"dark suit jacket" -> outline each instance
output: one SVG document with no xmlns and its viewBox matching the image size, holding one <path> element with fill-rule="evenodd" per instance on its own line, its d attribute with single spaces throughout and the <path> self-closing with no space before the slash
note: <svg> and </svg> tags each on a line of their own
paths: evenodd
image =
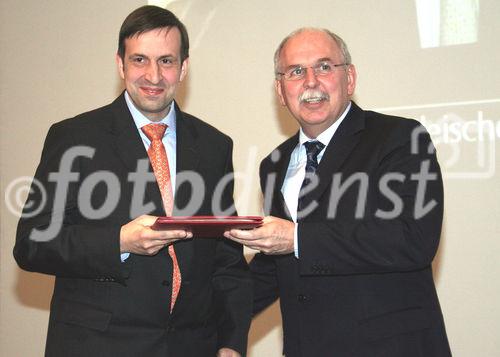
<svg viewBox="0 0 500 357">
<path fill-rule="evenodd" d="M 352 107 L 330 142 L 318 167 L 319 185 L 305 197 L 305 206 L 312 204 L 313 211 L 298 223 L 298 240 L 299 260 L 293 254 L 282 256 L 268 256 L 258 253 L 249 265 L 254 277 L 254 311 L 259 312 L 279 297 L 283 321 L 284 339 L 284 352 L 287 357 L 332 356 L 402 357 L 417 356 L 426 357 L 450 355 L 444 324 L 433 281 L 431 263 L 438 247 L 442 223 L 443 195 L 440 172 L 429 136 L 417 122 L 362 110 L 352 102 Z M 268 209 L 272 215 L 291 220 L 280 190 L 283 183 L 291 153 L 298 142 L 298 134 L 282 144 L 261 163 L 260 174 L 263 191 L 271 195 Z M 433 209 L 421 218 L 416 219 L 414 213 L 417 191 L 416 173 L 421 172 L 422 165 L 436 177 L 425 186 L 424 204 L 435 202 Z M 383 219 L 375 215 L 377 209 L 390 212 L 398 202 L 394 195 L 400 198 L 402 212 L 395 217 Z M 388 173 L 396 173 L 388 183 L 389 195 L 380 190 L 379 184 Z"/>
<path fill-rule="evenodd" d="M 147 154 L 122 94 L 112 104 L 53 125 L 49 131 L 35 177 L 47 192 L 47 205 L 37 214 L 19 221 L 14 255 L 21 269 L 56 275 L 46 347 L 46 356 L 172 356 L 215 356 L 218 347 L 231 347 L 245 354 L 251 311 L 251 281 L 241 247 L 224 238 L 195 239 L 174 243 L 182 275 L 182 286 L 173 313 L 169 312 L 171 292 L 172 263 L 165 248 L 154 256 L 131 255 L 123 264 L 120 259 L 119 237 L 121 226 L 140 214 L 164 215 L 157 182 L 149 182 L 145 188 L 137 184 L 135 196 L 129 173 L 135 172 L 140 159 L 148 160 Z M 177 110 L 177 175 L 191 171 L 201 176 L 205 184 L 199 209 L 190 213 L 198 215 L 212 215 L 212 196 L 221 177 L 232 172 L 232 142 L 230 138 L 193 116 Z M 72 171 L 78 173 L 76 180 L 66 177 L 70 183 L 61 209 L 53 204 L 57 191 L 51 172 L 58 172 L 64 152 L 77 145 L 84 145 L 94 150 L 92 157 L 77 156 L 72 163 Z M 29 239 L 32 229 L 44 230 L 58 212 L 63 220 L 62 227 L 53 240 L 40 242 Z M 191 199 L 200 199 L 200 193 L 186 182 L 176 188 L 175 202 L 177 207 L 184 208 Z M 89 202 L 94 210 L 109 203 L 119 188 L 116 207 L 103 218 L 89 217 Z M 233 188 L 231 184 L 221 191 L 220 206 L 225 209 L 233 204 L 232 193 Z M 89 184 L 96 173 L 103 170 L 113 175 L 117 182 Z M 27 202 L 40 202 L 42 197 L 35 187 Z M 147 202 L 154 202 L 154 211 L 136 209 Z M 135 199 L 135 207 L 131 216 L 131 204 Z"/>
</svg>

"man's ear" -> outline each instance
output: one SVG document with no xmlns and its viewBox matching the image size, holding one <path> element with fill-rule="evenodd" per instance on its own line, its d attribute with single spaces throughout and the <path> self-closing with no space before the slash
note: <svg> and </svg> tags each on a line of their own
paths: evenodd
<svg viewBox="0 0 500 357">
<path fill-rule="evenodd" d="M 123 79 L 125 78 L 124 71 L 124 64 L 122 59 L 118 53 L 117 53 L 115 58 L 117 65 L 120 77 Z"/>
<path fill-rule="evenodd" d="M 357 78 L 357 74 L 355 66 L 353 64 L 349 64 L 347 69 L 348 87 L 347 86 L 348 91 L 348 95 L 351 96 L 353 95 L 355 90 Z"/>
<path fill-rule="evenodd" d="M 181 68 L 181 74 L 180 72 L 179 82 L 182 82 L 187 74 L 188 73 L 189 59 L 190 58 L 186 58 L 182 63 Z"/>
<path fill-rule="evenodd" d="M 282 106 L 286 106 L 286 103 L 284 98 L 282 85 L 281 81 L 276 79 L 275 82 L 275 87 L 276 93 L 279 99 Z"/>
</svg>

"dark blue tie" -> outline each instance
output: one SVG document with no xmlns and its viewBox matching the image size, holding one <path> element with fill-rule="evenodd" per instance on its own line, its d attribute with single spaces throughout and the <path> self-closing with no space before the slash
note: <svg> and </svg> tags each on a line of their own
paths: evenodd
<svg viewBox="0 0 500 357">
<path fill-rule="evenodd" d="M 300 213 L 304 207 L 304 197 L 303 192 L 304 188 L 308 186 L 311 182 L 311 176 L 314 175 L 318 167 L 318 163 L 317 159 L 318 155 L 325 146 L 325 145 L 320 142 L 316 140 L 308 141 L 303 144 L 305 146 L 306 150 L 307 159 L 305 171 L 305 177 L 302 183 L 299 193 L 297 217 L 300 217 Z"/>
</svg>

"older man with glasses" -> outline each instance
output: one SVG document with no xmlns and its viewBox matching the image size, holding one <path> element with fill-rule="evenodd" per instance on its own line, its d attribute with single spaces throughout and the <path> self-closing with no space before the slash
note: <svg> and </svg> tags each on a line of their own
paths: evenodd
<svg viewBox="0 0 500 357">
<path fill-rule="evenodd" d="M 300 124 L 299 132 L 276 148 L 260 165 L 260 177 L 267 215 L 262 226 L 252 231 L 232 230 L 225 233 L 226 237 L 260 251 L 250 263 L 254 281 L 254 313 L 258 313 L 279 298 L 283 320 L 284 353 L 287 357 L 310 356 L 422 356 L 449 356 L 450 352 L 441 311 L 433 280 L 431 264 L 437 249 L 441 232 L 443 208 L 443 190 L 440 170 L 429 135 L 418 122 L 363 110 L 352 101 L 356 83 L 356 70 L 346 45 L 340 37 L 324 29 L 303 28 L 292 33 L 281 42 L 275 54 L 275 87 L 280 101 Z"/>
</svg>

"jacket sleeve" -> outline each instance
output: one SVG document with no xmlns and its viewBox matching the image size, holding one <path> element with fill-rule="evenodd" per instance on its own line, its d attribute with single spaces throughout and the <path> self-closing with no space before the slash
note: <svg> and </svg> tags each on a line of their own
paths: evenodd
<svg viewBox="0 0 500 357">
<path fill-rule="evenodd" d="M 218 337 L 218 348 L 226 347 L 234 349 L 244 356 L 246 354 L 248 330 L 250 326 L 252 306 L 252 285 L 249 271 L 247 263 L 243 254 L 243 247 L 239 244 L 224 238 L 219 241 L 216 250 L 216 255 L 215 270 L 212 283 L 215 293 L 215 302 L 217 313 Z M 226 186 L 222 196 L 222 207 L 226 208 L 234 205 L 233 196 L 233 180 Z M 225 174 L 230 176 L 233 172 L 232 159 L 232 141 L 229 146 L 226 161 Z"/>
<path fill-rule="evenodd" d="M 279 296 L 279 291 L 276 273 L 276 268 L 275 257 L 261 253 L 257 253 L 250 263 L 250 268 L 252 275 L 254 287 L 254 299 L 253 314 L 256 315 L 276 301 Z"/>
<path fill-rule="evenodd" d="M 119 243 L 120 225 L 106 224 L 84 220 L 78 205 L 78 192 L 81 182 L 81 161 L 92 156 L 95 149 L 87 146 L 76 146 L 71 129 L 64 121 L 52 126 L 49 130 L 44 146 L 40 162 L 35 174 L 30 192 L 18 224 L 14 254 L 16 261 L 22 269 L 64 277 L 102 279 L 115 279 L 122 282 L 124 265 L 121 264 Z"/>
<path fill-rule="evenodd" d="M 279 297 L 279 289 L 277 275 L 275 256 L 267 255 L 260 253 L 254 255 L 249 265 L 252 276 L 254 291 L 254 295 L 253 316 L 257 315 L 276 301 Z M 260 184 L 263 195 L 268 195 L 271 193 L 266 191 L 266 187 L 268 183 L 270 171 L 273 171 L 270 157 L 266 157 L 261 163 L 259 168 Z M 272 202 L 268 196 L 266 204 L 264 202 L 264 210 L 267 215 L 272 210 L 270 206 Z M 271 179 L 273 185 L 276 183 Z M 276 174 L 272 175 L 274 179 Z"/>
</svg>

